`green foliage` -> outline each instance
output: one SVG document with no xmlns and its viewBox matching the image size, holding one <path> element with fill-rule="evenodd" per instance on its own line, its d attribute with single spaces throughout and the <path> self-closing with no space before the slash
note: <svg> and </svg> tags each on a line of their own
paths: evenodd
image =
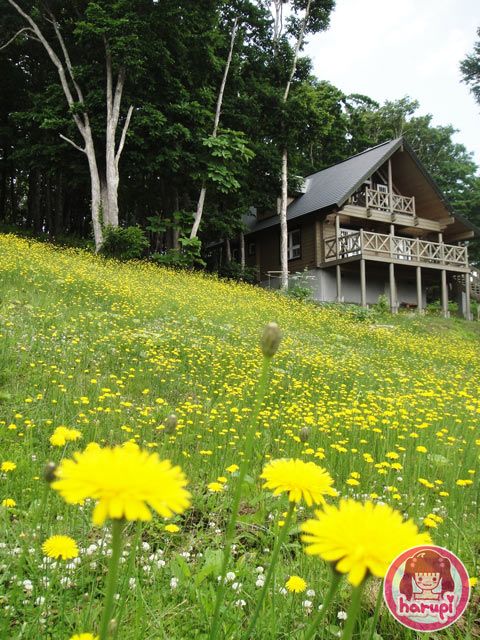
<svg viewBox="0 0 480 640">
<path fill-rule="evenodd" d="M 218 275 L 224 278 L 251 283 L 257 282 L 258 270 L 254 267 L 243 267 L 238 262 L 232 261 L 231 262 L 220 266 L 218 270 Z"/>
<path fill-rule="evenodd" d="M 288 296 L 301 301 L 307 301 L 312 299 L 312 292 L 311 288 L 308 284 L 309 276 L 308 278 L 307 269 L 302 272 L 295 273 L 289 283 L 289 286 L 286 292 Z"/>
<path fill-rule="evenodd" d="M 247 145 L 245 134 L 242 132 L 230 130 L 223 130 L 218 136 L 209 136 L 203 140 L 203 144 L 210 152 L 210 156 L 207 162 L 207 169 L 206 171 L 207 179 L 212 182 L 220 192 L 225 193 L 238 190 L 241 185 L 237 177 L 241 172 L 245 163 L 247 163 L 253 158 L 255 154 Z"/>
<path fill-rule="evenodd" d="M 473 53 L 467 55 L 460 65 L 460 69 L 463 77 L 463 81 L 469 86 L 476 100 L 480 105 L 480 26 L 477 30 L 478 39 L 474 45 Z"/>
<path fill-rule="evenodd" d="M 141 258 L 149 244 L 144 231 L 139 226 L 121 227 L 106 226 L 104 229 L 104 240 L 100 251 L 103 255 L 121 260 L 128 260 Z"/>
<path fill-rule="evenodd" d="M 180 237 L 179 240 L 180 249 L 170 249 L 163 253 L 154 253 L 149 258 L 156 263 L 162 265 L 181 268 L 204 267 L 205 263 L 201 255 L 201 240 L 197 238 Z"/>
<path fill-rule="evenodd" d="M 390 310 L 390 302 L 388 296 L 384 294 L 381 294 L 378 298 L 376 305 L 376 309 L 379 313 L 384 314 L 388 313 Z"/>
</svg>

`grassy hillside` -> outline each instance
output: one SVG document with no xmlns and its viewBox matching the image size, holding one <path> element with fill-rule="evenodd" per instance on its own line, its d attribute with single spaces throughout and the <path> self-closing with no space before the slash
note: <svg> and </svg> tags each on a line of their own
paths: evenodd
<svg viewBox="0 0 480 640">
<path fill-rule="evenodd" d="M 69 638 L 73 634 L 97 629 L 107 566 L 108 528 L 91 527 L 92 505 L 70 506 L 43 481 L 45 463 L 68 457 L 91 442 L 109 446 L 131 440 L 180 465 L 188 477 L 193 507 L 170 521 L 180 527 L 177 533 L 165 529 L 166 522 L 156 515 L 150 523 L 127 525 L 125 545 L 136 553 L 122 567 L 116 637 L 122 640 L 206 638 L 212 613 L 224 532 L 237 475 L 226 469 L 241 460 L 261 363 L 258 341 L 262 326 L 274 319 L 285 335 L 271 368 L 267 392 L 256 429 L 255 460 L 248 472 L 232 569 L 236 577 L 228 584 L 222 637 L 239 638 L 242 625 L 250 616 L 259 590 L 257 566 L 266 566 L 288 503 L 262 489 L 258 476 L 266 460 L 290 456 L 321 464 L 330 472 L 341 495 L 386 502 L 410 517 L 438 543 L 459 554 L 473 577 L 479 572 L 480 353 L 478 324 L 408 316 L 359 318 L 357 313 L 303 304 L 247 285 L 227 283 L 199 274 L 169 272 L 147 264 L 126 265 L 9 236 L 0 236 L 0 463 L 11 462 L 0 475 L 0 502 L 9 499 L 16 505 L 0 507 L 3 538 L 0 548 L 0 639 Z M 276 584 L 256 631 L 258 639 L 302 638 L 302 629 L 324 598 L 330 574 L 323 560 L 305 557 L 295 524 L 276 572 Z M 78 562 L 43 562 L 42 544 L 52 534 L 73 536 L 81 549 Z M 337 613 L 349 606 L 350 588 L 344 582 L 319 637 L 332 638 L 343 628 Z M 385 639 L 416 638 L 382 610 L 376 632 Z M 450 628 L 445 638 L 474 638 L 476 609 L 471 605 L 460 624 Z M 366 639 L 379 581 L 369 580 L 360 622 Z M 315 594 L 279 594 L 290 574 L 303 577 Z M 54 447 L 49 439 L 59 425 L 79 430 L 82 439 Z M 178 426 L 165 426 L 165 418 L 175 412 Z M 312 512 L 299 506 L 297 524 Z M 208 485 L 219 480 L 221 491 L 210 491 Z"/>
</svg>

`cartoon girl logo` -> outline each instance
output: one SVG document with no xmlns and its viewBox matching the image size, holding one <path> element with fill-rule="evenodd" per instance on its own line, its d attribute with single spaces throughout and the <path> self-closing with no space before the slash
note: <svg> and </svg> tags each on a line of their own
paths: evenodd
<svg viewBox="0 0 480 640">
<path fill-rule="evenodd" d="M 395 559 L 387 571 L 384 583 L 384 596 L 387 606 L 394 617 L 405 626 L 420 631 L 434 631 L 442 629 L 450 625 L 461 616 L 467 605 L 470 593 L 468 575 L 463 564 L 454 554 L 443 548 L 428 545 L 408 550 Z"/>
<path fill-rule="evenodd" d="M 408 559 L 405 565 L 404 573 L 399 586 L 400 593 L 409 601 L 413 598 L 417 600 L 438 600 L 444 597 L 446 592 L 454 592 L 454 582 L 451 573 L 451 567 L 449 559 L 432 550 L 426 550 L 420 551 Z"/>
</svg>

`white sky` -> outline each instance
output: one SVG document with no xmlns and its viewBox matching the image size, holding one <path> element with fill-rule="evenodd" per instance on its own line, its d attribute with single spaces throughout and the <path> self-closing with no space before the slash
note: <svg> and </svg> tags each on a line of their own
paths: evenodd
<svg viewBox="0 0 480 640">
<path fill-rule="evenodd" d="M 480 0 L 337 0 L 329 30 L 323 33 L 311 35 L 304 52 L 313 59 L 315 75 L 320 79 L 329 81 L 347 94 L 362 93 L 381 103 L 386 99 L 393 100 L 407 95 L 421 102 L 418 114 L 432 113 L 435 125 L 451 124 L 460 131 L 454 138 L 475 154 L 474 159 L 480 166 L 480 107 L 475 101 L 467 86 L 460 81 L 459 62 L 473 50 L 477 28 L 480 24 Z"/>
</svg>

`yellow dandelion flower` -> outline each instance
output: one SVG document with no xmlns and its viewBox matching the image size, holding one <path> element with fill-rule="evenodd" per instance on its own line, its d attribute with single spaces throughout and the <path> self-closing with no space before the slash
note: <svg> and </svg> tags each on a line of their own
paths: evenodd
<svg viewBox="0 0 480 640">
<path fill-rule="evenodd" d="M 6 508 L 14 508 L 16 505 L 16 501 L 10 498 L 5 498 L 7 499 L 3 499 L 1 505 Z"/>
<path fill-rule="evenodd" d="M 112 448 L 102 448 L 92 442 L 85 451 L 75 453 L 73 459 L 63 459 L 56 471 L 57 480 L 51 484 L 69 504 L 80 504 L 89 497 L 97 502 L 93 515 L 93 524 L 102 525 L 107 518 L 149 521 L 152 517 L 149 507 L 167 519 L 176 513 L 182 513 L 190 504 L 190 493 L 186 490 L 187 480 L 179 466 L 173 466 L 169 460 L 160 460 L 158 454 L 142 451 L 135 445 L 130 443 Z"/>
<path fill-rule="evenodd" d="M 239 466 L 236 464 L 232 464 L 226 468 L 226 471 L 230 473 L 233 473 L 239 470 Z"/>
<path fill-rule="evenodd" d="M 476 577 L 470 577 L 469 580 L 470 587 L 475 587 L 478 583 L 478 578 Z"/>
<path fill-rule="evenodd" d="M 428 516 L 423 519 L 423 523 L 426 527 L 431 528 L 437 528 L 437 523 L 434 519 L 429 516 Z"/>
<path fill-rule="evenodd" d="M 207 486 L 208 490 L 215 493 L 220 492 L 224 490 L 224 485 L 219 482 L 210 482 Z"/>
<path fill-rule="evenodd" d="M 54 558 L 56 559 L 61 558 L 65 560 L 76 558 L 79 554 L 77 543 L 74 539 L 68 536 L 60 535 L 54 535 L 49 538 L 43 543 L 42 548 L 43 553 L 50 558 Z"/>
<path fill-rule="evenodd" d="M 165 531 L 169 532 L 170 533 L 176 533 L 180 531 L 180 527 L 174 524 L 167 524 L 165 527 Z"/>
<path fill-rule="evenodd" d="M 386 458 L 395 460 L 399 458 L 400 457 L 398 453 L 394 452 L 389 452 L 386 454 Z"/>
<path fill-rule="evenodd" d="M 292 593 L 301 593 L 305 591 L 307 586 L 307 582 L 302 578 L 293 574 L 286 582 L 285 586 L 288 591 Z"/>
<path fill-rule="evenodd" d="M 5 461 L 1 463 L 0 471 L 5 472 L 9 472 L 14 470 L 18 467 L 17 466 L 14 462 L 9 461 Z"/>
<path fill-rule="evenodd" d="M 416 451 L 420 453 L 426 453 L 428 451 L 426 447 L 421 445 L 420 445 L 416 447 Z"/>
<path fill-rule="evenodd" d="M 75 441 L 81 438 L 82 434 L 79 430 L 75 429 L 71 429 L 67 427 L 63 426 L 58 426 L 54 431 L 49 440 L 52 446 L 64 446 L 67 442 L 71 441 Z"/>
<path fill-rule="evenodd" d="M 300 502 L 303 498 L 307 505 L 318 504 L 325 504 L 325 496 L 336 496 L 337 492 L 333 487 L 333 479 L 327 471 L 313 462 L 304 462 L 298 459 L 278 459 L 266 464 L 260 477 L 266 481 L 262 487 L 272 490 L 274 495 L 278 495 L 284 492 L 288 493 L 290 502 Z"/>
<path fill-rule="evenodd" d="M 316 511 L 316 519 L 311 519 L 302 524 L 303 540 L 306 544 L 305 552 L 309 555 L 317 555 L 329 562 L 335 563 L 335 568 L 338 572 L 348 574 L 348 581 L 355 586 L 359 585 L 368 573 L 383 578 L 390 564 L 401 552 L 412 547 L 431 543 L 429 533 L 420 533 L 412 520 L 403 521 L 401 513 L 384 504 L 375 504 L 371 502 L 361 503 L 350 499 L 340 501 L 339 506 L 326 505 L 323 511 Z"/>
<path fill-rule="evenodd" d="M 79 633 L 81 634 L 76 634 L 72 636 L 71 636 L 70 640 L 99 640 L 99 636 L 94 636 L 93 634 L 89 633 Z"/>
</svg>

